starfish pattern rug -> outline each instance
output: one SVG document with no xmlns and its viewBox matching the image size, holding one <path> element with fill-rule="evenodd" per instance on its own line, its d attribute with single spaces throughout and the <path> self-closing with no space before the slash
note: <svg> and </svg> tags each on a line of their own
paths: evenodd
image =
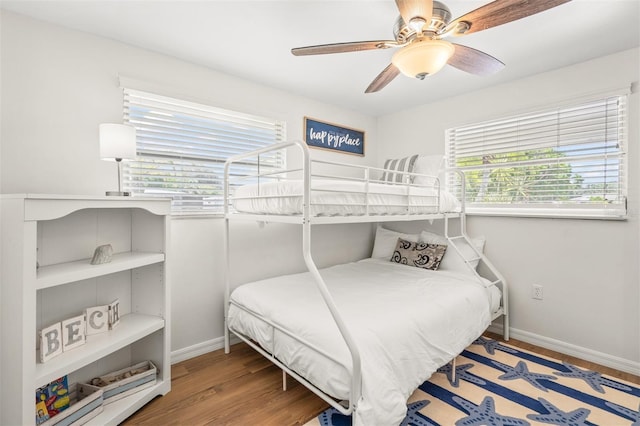
<svg viewBox="0 0 640 426">
<path fill-rule="evenodd" d="M 444 366 L 414 392 L 408 400 L 407 416 L 400 426 L 471 426 L 475 425 L 506 426 L 546 425 L 589 426 L 640 426 L 640 386 L 610 377 L 486 338 L 480 337 L 457 358 L 455 379 L 451 381 L 451 365 Z M 329 408 L 304 426 L 351 426 L 351 417 L 340 414 L 337 410 Z"/>
</svg>

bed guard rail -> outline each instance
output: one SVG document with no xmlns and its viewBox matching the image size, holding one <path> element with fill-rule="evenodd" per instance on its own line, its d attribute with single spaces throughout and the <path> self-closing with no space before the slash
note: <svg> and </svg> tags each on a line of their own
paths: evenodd
<svg viewBox="0 0 640 426">
<path fill-rule="evenodd" d="M 308 147 L 304 142 L 296 140 L 274 144 L 267 147 L 230 157 L 225 164 L 224 185 L 224 212 L 226 217 L 229 213 L 249 216 L 262 215 L 264 221 L 296 222 L 312 220 L 316 223 L 338 222 L 346 217 L 353 221 L 369 222 L 373 219 L 388 220 L 417 220 L 419 215 L 428 215 L 457 212 L 449 206 L 442 207 L 442 186 L 439 177 L 407 172 L 392 171 L 371 166 L 321 160 L 311 160 Z M 281 167 L 277 156 L 282 155 L 292 148 L 297 150 L 302 159 L 297 167 Z M 274 189 L 273 183 L 298 183 L 282 191 Z M 281 206 L 296 198 L 297 202 L 292 210 L 280 211 Z M 236 189 L 242 187 L 250 189 L 239 194 Z M 462 206 L 456 206 L 458 213 L 462 211 Z M 258 211 L 252 210 L 257 205 Z"/>
</svg>

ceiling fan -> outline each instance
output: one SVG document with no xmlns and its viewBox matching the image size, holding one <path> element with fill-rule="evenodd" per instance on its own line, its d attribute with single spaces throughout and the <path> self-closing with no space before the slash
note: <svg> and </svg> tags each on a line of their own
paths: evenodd
<svg viewBox="0 0 640 426">
<path fill-rule="evenodd" d="M 571 0 L 496 0 L 451 21 L 451 12 L 443 3 L 433 0 L 395 0 L 400 13 L 394 25 L 394 40 L 383 40 L 337 43 L 293 48 L 292 54 L 298 56 L 339 53 L 401 47 L 393 56 L 391 63 L 377 76 L 367 88 L 365 94 L 379 91 L 401 73 L 422 80 L 428 75 L 434 74 L 448 64 L 463 71 L 478 75 L 490 75 L 505 67 L 501 61 L 485 53 L 467 46 L 449 42 L 443 39 L 450 36 L 460 36 L 484 30 L 526 17 L 566 3 Z"/>
</svg>

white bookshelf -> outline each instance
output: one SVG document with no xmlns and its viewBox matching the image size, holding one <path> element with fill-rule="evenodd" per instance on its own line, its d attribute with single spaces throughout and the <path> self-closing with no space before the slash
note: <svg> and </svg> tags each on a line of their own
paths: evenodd
<svg viewBox="0 0 640 426">
<path fill-rule="evenodd" d="M 2 386 L 0 392 L 0 424 L 14 424 L 27 425 L 35 423 L 35 389 L 67 374 L 70 383 L 83 382 L 94 377 L 150 359 L 160 371 L 155 385 L 108 405 L 90 424 L 118 424 L 156 396 L 166 394 L 170 389 L 170 329 L 169 284 L 167 280 L 170 200 L 136 198 L 19 194 L 0 197 L 1 249 L 2 308 L 0 312 L 1 341 L 0 352 Z M 110 304 L 115 298 L 120 301 L 121 324 L 107 332 L 88 336 L 84 345 L 63 353 L 41 364 L 38 360 L 37 335 L 39 330 L 57 322 L 81 314 L 86 307 Z M 111 262 L 99 265 L 89 265 L 95 246 L 110 243 L 115 251 Z"/>
</svg>

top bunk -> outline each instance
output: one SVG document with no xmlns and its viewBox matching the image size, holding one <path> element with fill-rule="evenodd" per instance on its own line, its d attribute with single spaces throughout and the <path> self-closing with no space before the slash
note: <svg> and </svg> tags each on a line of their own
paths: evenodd
<svg viewBox="0 0 640 426">
<path fill-rule="evenodd" d="M 301 141 L 287 141 L 231 157 L 225 162 L 224 185 L 224 209 L 226 218 L 286 223 L 315 224 L 430 220 L 447 217 L 458 217 L 464 213 L 464 178 L 459 171 L 447 171 L 457 175 L 446 181 L 456 187 L 446 190 L 444 186 L 445 173 L 439 173 L 442 156 L 428 157 L 413 156 L 395 161 L 388 161 L 383 168 L 311 159 L 307 145 Z M 287 154 L 295 159 L 296 149 L 301 155 L 300 167 L 281 167 Z M 458 199 L 454 194 L 461 195 Z"/>
</svg>

